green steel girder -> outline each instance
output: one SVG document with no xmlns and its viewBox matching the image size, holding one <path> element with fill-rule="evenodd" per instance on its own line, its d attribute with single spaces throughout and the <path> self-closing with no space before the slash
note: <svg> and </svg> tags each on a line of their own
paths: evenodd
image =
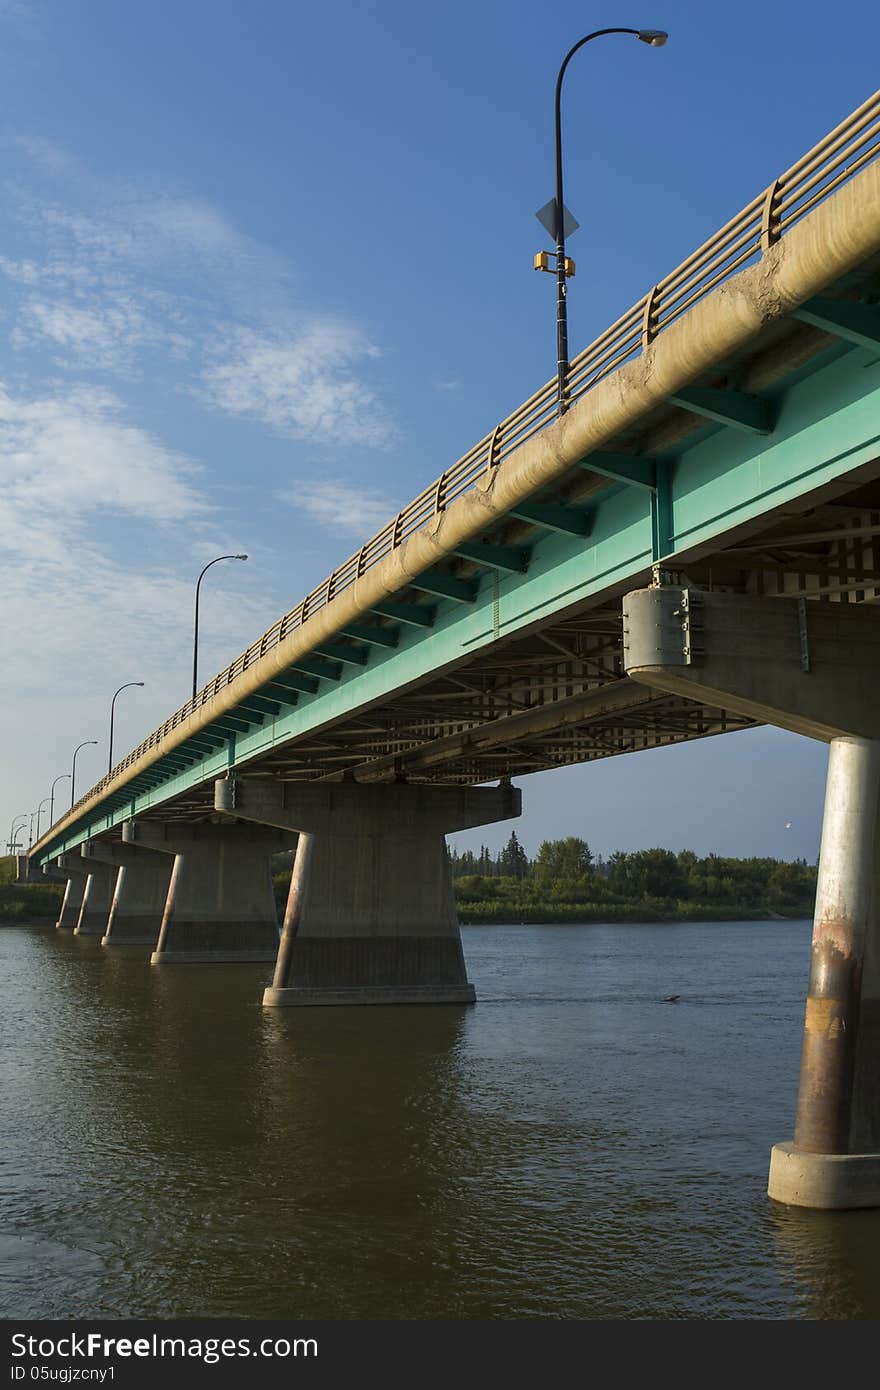
<svg viewBox="0 0 880 1390">
<path fill-rule="evenodd" d="M 874 305 L 822 296 L 817 296 L 808 300 L 790 315 L 794 318 L 826 331 L 841 339 L 874 351 L 880 348 L 880 309 Z"/>
<path fill-rule="evenodd" d="M 285 678 L 293 682 L 296 678 L 292 673 L 301 673 L 308 677 L 314 677 L 333 682 L 337 682 L 341 679 L 342 671 L 338 663 L 329 662 L 318 656 L 312 657 L 302 657 L 291 663 L 285 674 Z M 310 687 L 303 686 L 304 691 Z"/>
<path fill-rule="evenodd" d="M 273 677 L 272 685 L 281 688 L 285 688 L 294 693 L 317 694 L 319 687 L 318 681 L 304 674 L 298 674 L 294 669 L 290 668 L 279 677 Z"/>
<path fill-rule="evenodd" d="M 755 434 L 767 435 L 773 431 L 773 413 L 770 403 L 757 396 L 733 390 L 695 386 L 680 390 L 669 398 L 671 403 L 689 412 L 735 429 Z"/>
<path fill-rule="evenodd" d="M 436 569 L 430 569 L 407 581 L 410 587 L 461 603 L 473 604 L 477 600 L 478 586 L 475 582 L 460 579 L 444 571 Z"/>
<path fill-rule="evenodd" d="M 600 451 L 596 451 L 580 461 L 579 467 L 587 471 L 597 473 L 610 479 L 648 490 L 653 491 L 656 485 L 656 462 L 653 458 Z"/>
<path fill-rule="evenodd" d="M 237 707 L 244 710 L 249 714 L 253 712 L 270 719 L 276 718 L 281 712 L 282 707 L 280 703 L 262 694 L 249 696 Z"/>
<path fill-rule="evenodd" d="M 436 611 L 433 606 L 407 603 L 389 599 L 373 603 L 370 610 L 378 615 L 394 620 L 409 626 L 413 626 L 421 629 L 434 627 Z"/>
<path fill-rule="evenodd" d="M 299 687 L 293 688 L 279 680 L 273 680 L 264 687 L 267 694 L 274 700 L 285 706 L 293 708 L 297 705 L 301 691 Z"/>
<path fill-rule="evenodd" d="M 508 573 L 525 573 L 528 568 L 530 552 L 528 548 L 478 542 L 467 542 L 456 546 L 454 553 L 459 557 L 488 568 Z"/>
<path fill-rule="evenodd" d="M 342 635 L 364 643 L 386 649 L 396 648 L 399 644 L 400 630 L 391 627 L 351 624 L 341 630 Z"/>
<path fill-rule="evenodd" d="M 211 721 L 211 727 L 220 730 L 224 730 L 230 733 L 249 732 L 253 725 L 263 724 L 262 716 L 250 715 L 246 718 L 238 717 L 237 713 L 225 713 Z"/>
<path fill-rule="evenodd" d="M 514 518 L 557 533 L 589 537 L 593 524 L 593 515 L 591 511 L 579 511 L 567 506 L 557 504 L 527 501 L 519 504 L 508 513 Z"/>
<path fill-rule="evenodd" d="M 369 654 L 354 647 L 347 645 L 330 642 L 323 642 L 313 650 L 320 656 L 326 657 L 339 663 L 361 667 L 367 664 Z"/>
</svg>

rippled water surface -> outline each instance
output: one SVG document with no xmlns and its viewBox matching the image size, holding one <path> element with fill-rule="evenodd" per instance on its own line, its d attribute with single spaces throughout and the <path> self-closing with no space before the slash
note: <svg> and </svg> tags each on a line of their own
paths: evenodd
<svg viewBox="0 0 880 1390">
<path fill-rule="evenodd" d="M 0 1177 L 1 1312 L 5 1317 L 216 1316 L 339 1318 L 880 1317 L 880 1213 L 811 1213 L 778 1208 L 765 1194 L 770 1145 L 791 1137 L 809 948 L 806 923 L 468 928 L 462 934 L 477 1007 L 261 1010 L 266 966 L 148 966 L 145 950 L 115 948 L 40 928 L 0 930 L 3 1144 Z"/>
</svg>

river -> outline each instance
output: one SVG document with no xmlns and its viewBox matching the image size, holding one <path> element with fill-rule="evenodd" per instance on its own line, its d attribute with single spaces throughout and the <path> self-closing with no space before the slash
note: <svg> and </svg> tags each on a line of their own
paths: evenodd
<svg viewBox="0 0 880 1390">
<path fill-rule="evenodd" d="M 880 1318 L 880 1212 L 820 1213 L 779 1208 L 765 1197 L 770 1146 L 792 1135 L 810 932 L 808 923 L 760 923 L 467 927 L 462 936 L 477 1007 L 262 1010 L 260 1000 L 268 966 L 147 966 L 145 950 L 101 946 L 45 927 L 0 929 L 3 1143 L 0 1182 L 1 1314 L 7 1318 L 238 1317 L 349 1319 Z"/>
</svg>

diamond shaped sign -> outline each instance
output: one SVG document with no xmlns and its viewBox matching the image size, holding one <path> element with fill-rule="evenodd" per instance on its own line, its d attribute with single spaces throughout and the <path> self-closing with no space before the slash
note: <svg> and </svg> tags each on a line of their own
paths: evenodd
<svg viewBox="0 0 880 1390">
<path fill-rule="evenodd" d="M 555 197 L 548 202 L 536 213 L 536 217 L 551 237 L 555 240 L 557 235 L 556 220 L 556 201 Z M 576 231 L 580 225 L 567 207 L 563 203 L 563 232 L 565 240 Z"/>
</svg>

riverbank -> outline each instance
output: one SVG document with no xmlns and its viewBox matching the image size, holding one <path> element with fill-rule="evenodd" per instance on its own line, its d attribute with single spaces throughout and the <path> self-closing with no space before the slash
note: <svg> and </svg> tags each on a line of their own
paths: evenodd
<svg viewBox="0 0 880 1390">
<path fill-rule="evenodd" d="M 784 912 L 747 906 L 686 903 L 663 905 L 635 902 L 627 904 L 552 904 L 545 906 L 529 904 L 517 909 L 509 903 L 458 904 L 458 917 L 461 925 L 551 925 L 657 923 L 775 921 L 800 921 L 812 919 L 813 902 L 793 906 Z"/>
</svg>

